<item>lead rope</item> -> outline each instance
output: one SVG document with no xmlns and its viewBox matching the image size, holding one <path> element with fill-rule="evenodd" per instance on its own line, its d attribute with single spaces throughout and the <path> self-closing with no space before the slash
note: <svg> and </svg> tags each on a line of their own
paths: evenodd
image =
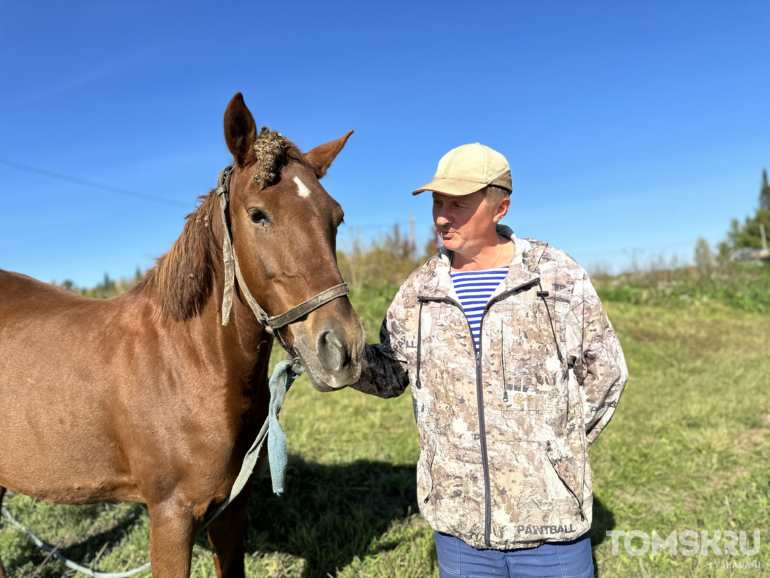
<svg viewBox="0 0 770 578">
<path fill-rule="evenodd" d="M 26 534 L 28 537 L 37 547 L 46 552 L 52 557 L 71 569 L 89 576 L 96 578 L 127 578 L 146 570 L 150 569 L 151 566 L 149 562 L 141 566 L 128 571 L 116 573 L 107 573 L 97 572 L 73 562 L 46 544 L 37 536 L 12 516 L 10 512 L 6 507 L 2 507 L 2 514 L 11 524 Z"/>
<path fill-rule="evenodd" d="M 206 528 L 240 493 L 248 481 L 258 460 L 264 440 L 268 438 L 268 451 L 273 490 L 275 494 L 280 495 L 284 492 L 284 481 L 287 462 L 287 449 L 286 436 L 278 420 L 278 416 L 286 394 L 293 383 L 300 374 L 293 371 L 293 361 L 285 360 L 276 365 L 269 383 L 270 397 L 268 417 L 252 445 L 245 455 L 241 470 L 233 485 L 230 495 L 213 513 L 209 515 L 202 529 Z"/>
</svg>

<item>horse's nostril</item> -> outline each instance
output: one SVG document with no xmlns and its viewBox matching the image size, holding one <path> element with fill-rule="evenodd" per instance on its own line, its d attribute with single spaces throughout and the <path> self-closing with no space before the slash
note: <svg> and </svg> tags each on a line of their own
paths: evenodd
<svg viewBox="0 0 770 578">
<path fill-rule="evenodd" d="M 341 350 L 343 348 L 343 344 L 335 334 L 334 332 L 328 332 L 325 337 L 328 343 L 332 345 Z"/>
<path fill-rule="evenodd" d="M 334 372 L 340 371 L 346 363 L 346 359 L 347 355 L 342 342 L 333 331 L 323 331 L 319 336 L 317 344 L 317 349 L 319 358 L 324 367 L 328 370 Z"/>
</svg>

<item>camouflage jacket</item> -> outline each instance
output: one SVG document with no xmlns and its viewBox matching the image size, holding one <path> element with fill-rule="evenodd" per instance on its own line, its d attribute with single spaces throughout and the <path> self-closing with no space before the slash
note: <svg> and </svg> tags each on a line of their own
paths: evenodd
<svg viewBox="0 0 770 578">
<path fill-rule="evenodd" d="M 351 388 L 382 397 L 399 396 L 411 382 L 414 413 L 420 437 L 420 455 L 417 467 L 418 504 L 425 519 L 436 530 L 456 536 L 476 548 L 506 550 L 577 538 L 590 528 L 592 517 L 592 482 L 587 448 L 609 422 L 627 380 L 627 369 L 617 336 L 585 271 L 565 253 L 538 240 L 516 239 L 508 227 L 498 227 L 499 233 L 514 240 L 515 254 L 505 281 L 493 294 L 482 318 L 478 353 L 466 318 L 449 276 L 451 252 L 444 250 L 412 274 L 397 293 L 381 329 L 381 344 L 366 346 L 361 379 Z"/>
</svg>

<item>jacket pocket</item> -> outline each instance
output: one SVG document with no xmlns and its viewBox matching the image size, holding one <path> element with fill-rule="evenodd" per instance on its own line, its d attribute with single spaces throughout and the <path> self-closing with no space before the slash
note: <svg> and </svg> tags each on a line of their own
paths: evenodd
<svg viewBox="0 0 770 578">
<path fill-rule="evenodd" d="M 567 456 L 558 451 L 555 444 L 548 440 L 545 444 L 545 452 L 547 457 L 547 461 L 575 501 L 580 518 L 584 521 L 585 517 L 583 509 L 583 496 L 585 477 L 585 456 L 581 454 L 580 458 L 573 456 Z"/>
<path fill-rule="evenodd" d="M 565 395 L 567 387 L 566 365 L 561 357 L 565 346 L 562 337 L 562 320 L 553 298 L 539 298 L 510 304 L 507 309 L 499 308 L 499 353 L 501 362 L 502 386 L 501 398 L 507 411 L 548 411 L 557 410 L 566 405 Z"/>
<path fill-rule="evenodd" d="M 418 470 L 417 474 L 418 482 L 418 498 L 420 501 L 420 508 L 429 503 L 433 494 L 434 486 L 433 473 L 432 471 L 437 449 L 437 445 L 434 439 L 431 444 L 427 444 L 425 459 L 421 458 L 418 462 Z"/>
</svg>

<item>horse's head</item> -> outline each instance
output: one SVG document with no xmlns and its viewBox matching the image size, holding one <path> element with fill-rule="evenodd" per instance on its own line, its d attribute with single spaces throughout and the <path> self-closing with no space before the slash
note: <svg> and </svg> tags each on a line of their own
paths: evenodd
<svg viewBox="0 0 770 578">
<path fill-rule="evenodd" d="M 227 145 L 234 157 L 234 168 L 230 183 L 230 220 L 234 248 L 246 284 L 259 305 L 271 316 L 283 313 L 342 281 L 336 258 L 336 233 L 343 219 L 343 210 L 319 182 L 352 133 L 304 153 L 278 133 L 263 129 L 260 135 L 251 114 L 239 92 L 233 98 L 225 111 L 224 126 Z M 323 392 L 341 388 L 358 380 L 365 335 L 362 324 L 346 296 L 331 301 L 281 330 L 283 337 L 299 354 L 315 388 Z"/>
</svg>

